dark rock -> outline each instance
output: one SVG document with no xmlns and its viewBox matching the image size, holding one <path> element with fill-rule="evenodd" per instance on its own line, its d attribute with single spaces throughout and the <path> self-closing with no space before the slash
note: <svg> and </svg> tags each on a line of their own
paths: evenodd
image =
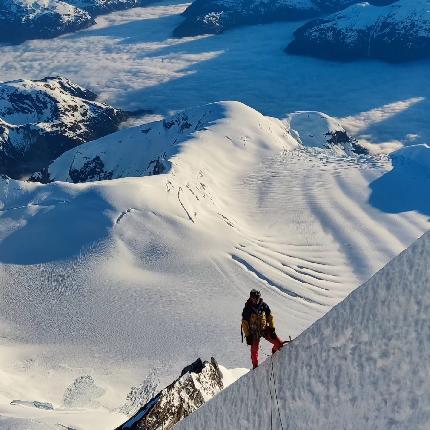
<svg viewBox="0 0 430 430">
<path fill-rule="evenodd" d="M 0 174 L 4 173 L 14 178 L 20 178 L 32 172 L 39 171 L 47 167 L 49 163 L 64 152 L 81 144 L 113 132 L 117 130 L 120 123 L 126 119 L 126 115 L 121 111 L 107 105 L 95 101 L 96 95 L 92 92 L 81 87 L 62 77 L 50 77 L 37 81 L 20 80 L 0 83 Z"/>
<path fill-rule="evenodd" d="M 195 362 L 185 368 L 178 379 L 161 391 L 144 406 L 131 418 L 115 430 L 169 430 L 177 423 L 189 415 L 211 398 L 223 389 L 222 374 L 215 359 L 213 357 L 210 362 L 199 359 Z"/>
<path fill-rule="evenodd" d="M 112 179 L 112 172 L 106 172 L 104 169 L 104 164 L 98 155 L 94 158 L 84 163 L 84 165 L 79 169 L 69 169 L 69 175 L 73 182 L 76 183 L 91 181 L 109 180 Z"/>
</svg>

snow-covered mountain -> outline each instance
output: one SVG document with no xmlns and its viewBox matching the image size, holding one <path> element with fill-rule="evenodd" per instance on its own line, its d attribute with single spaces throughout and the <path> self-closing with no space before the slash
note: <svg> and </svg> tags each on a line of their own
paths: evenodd
<svg viewBox="0 0 430 430">
<path fill-rule="evenodd" d="M 391 262 L 290 344 L 254 371 L 249 373 L 175 427 L 179 430 L 264 428 L 325 429 L 414 429 L 427 428 L 429 419 L 430 386 L 427 381 L 430 374 L 429 350 L 430 326 L 430 232 L 426 234 Z"/>
<path fill-rule="evenodd" d="M 114 428 L 127 420 L 122 407 L 132 387 L 139 387 L 156 368 L 163 387 L 176 378 L 184 365 L 200 357 L 215 356 L 227 368 L 250 367 L 249 348 L 240 342 L 238 322 L 250 288 L 259 288 L 275 316 L 277 331 L 282 337 L 297 336 L 428 229 L 429 203 L 424 198 L 430 186 L 429 176 L 412 167 L 398 171 L 386 156 L 347 154 L 326 147 L 325 135 L 321 137 L 323 148 L 301 146 L 286 121 L 268 117 L 238 102 L 223 102 L 187 111 L 188 119 L 143 126 L 133 130 L 155 129 L 123 145 L 129 153 L 113 152 L 119 173 L 128 174 L 128 165 L 137 168 L 147 136 L 151 136 L 154 155 L 165 140 L 174 146 L 165 158 L 168 167 L 162 174 L 74 184 L 70 182 L 34 183 L 0 178 L 0 358 L 0 423 L 16 429 L 55 429 L 57 425 L 88 430 Z M 398 208 L 387 210 L 383 198 L 398 194 L 403 182 L 407 189 Z M 52 411 L 30 406 L 36 404 L 52 404 Z M 409 200 L 413 188 L 422 201 Z M 173 144 L 169 130 L 176 133 L 177 144 Z M 308 135 L 303 124 L 299 130 L 302 137 Z M 147 164 L 142 162 L 141 173 L 146 174 Z M 311 120 L 312 130 L 319 130 Z"/>
<path fill-rule="evenodd" d="M 364 154 L 368 151 L 348 134 L 339 122 L 339 121 L 321 112 L 303 111 L 290 114 L 285 120 L 292 132 L 295 138 L 302 144 L 307 147 L 314 147 L 331 149 L 342 155 Z"/>
<path fill-rule="evenodd" d="M 205 129 L 218 119 L 223 108 L 221 104 L 212 104 L 184 111 L 160 121 L 120 131 L 66 152 L 51 164 L 46 172 L 33 175 L 34 180 L 49 181 L 61 180 L 74 183 L 137 176 L 155 175 L 167 172 L 171 166 L 170 159 L 180 152 L 182 143 Z M 256 111 L 250 110 L 256 121 L 264 123 L 268 130 L 276 130 L 280 135 L 284 132 L 286 143 L 296 145 L 300 143 L 307 147 L 329 148 L 341 155 L 350 155 L 367 152 L 350 137 L 336 120 L 318 112 L 300 112 L 292 114 L 282 122 L 277 119 L 264 117 Z M 240 129 L 242 120 L 235 117 L 236 125 Z"/>
<path fill-rule="evenodd" d="M 185 19 L 174 31 L 174 36 L 179 37 L 213 33 L 220 33 L 227 29 L 241 25 L 258 24 L 276 21 L 289 21 L 306 19 L 340 10 L 352 4 L 357 3 L 357 0 L 242 0 L 195 0 L 184 13 Z M 380 4 L 389 3 L 390 0 L 376 0 L 372 3 Z"/>
<path fill-rule="evenodd" d="M 19 80 L 0 83 L 0 172 L 15 177 L 41 169 L 65 151 L 85 142 L 115 131 L 126 116 L 123 112 L 102 103 L 96 102 L 96 94 L 62 77 L 49 77 L 37 81 Z"/>
<path fill-rule="evenodd" d="M 72 5 L 67 2 L 56 0 L 0 0 L 0 42 L 13 43 L 19 43 L 27 39 L 44 38 L 49 38 L 57 36 L 61 34 L 78 30 L 89 26 L 94 23 L 93 19 L 87 12 Z"/>
<path fill-rule="evenodd" d="M 412 60 L 430 57 L 430 0 L 400 0 L 394 4 L 382 7 L 373 6 L 368 3 L 354 5 L 342 11 L 326 17 L 309 22 L 295 32 L 295 38 L 287 48 L 287 52 L 291 53 L 343 60 L 362 58 L 375 58 L 395 62 Z"/>
<path fill-rule="evenodd" d="M 102 14 L 118 10 L 128 9 L 145 5 L 154 1 L 155 0 L 65 0 L 70 4 L 74 6 L 84 10 L 88 12 L 93 16 Z"/>
</svg>

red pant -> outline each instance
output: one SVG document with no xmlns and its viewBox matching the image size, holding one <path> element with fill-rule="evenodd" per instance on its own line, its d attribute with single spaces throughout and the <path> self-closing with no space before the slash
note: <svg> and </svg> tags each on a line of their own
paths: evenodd
<svg viewBox="0 0 430 430">
<path fill-rule="evenodd" d="M 273 344 L 272 350 L 272 354 L 279 350 L 283 345 L 282 341 L 276 336 L 271 335 L 273 334 L 269 334 L 263 333 L 263 337 L 268 341 Z M 251 359 L 254 369 L 258 366 L 259 341 L 259 339 L 255 339 L 252 344 L 251 347 Z"/>
</svg>

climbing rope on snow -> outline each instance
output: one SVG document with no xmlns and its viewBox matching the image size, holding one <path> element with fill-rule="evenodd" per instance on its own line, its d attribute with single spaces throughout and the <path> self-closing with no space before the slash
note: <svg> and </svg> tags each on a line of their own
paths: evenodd
<svg viewBox="0 0 430 430">
<path fill-rule="evenodd" d="M 281 416 L 277 391 L 275 380 L 273 364 L 273 354 L 271 355 L 267 354 L 263 352 L 264 355 L 270 358 L 271 368 L 269 376 L 269 390 L 271 398 L 271 414 L 270 418 L 271 426 L 271 430 L 273 430 L 273 408 L 274 402 L 272 393 L 271 380 L 273 383 L 273 389 L 275 396 L 276 404 L 281 430 L 284 430 L 284 428 Z M 292 341 L 291 336 L 290 336 L 288 341 L 285 341 L 284 344 L 289 343 Z"/>
<path fill-rule="evenodd" d="M 274 388 L 274 390 L 276 402 L 277 409 L 280 423 L 281 429 L 284 430 L 280 410 L 278 397 L 277 392 L 277 390 L 274 377 L 273 360 L 273 356 L 271 359 L 271 375 Z M 273 403 L 273 399 L 272 397 L 272 401 Z"/>
</svg>

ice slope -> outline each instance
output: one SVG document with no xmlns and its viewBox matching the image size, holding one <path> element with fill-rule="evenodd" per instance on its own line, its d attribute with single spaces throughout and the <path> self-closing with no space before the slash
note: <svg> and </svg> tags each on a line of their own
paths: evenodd
<svg viewBox="0 0 430 430">
<path fill-rule="evenodd" d="M 289 45 L 287 49 L 288 53 L 310 55 L 319 57 L 346 60 L 362 58 L 373 58 L 396 62 L 408 61 L 430 57 L 430 0 L 400 0 L 391 5 L 383 7 L 379 7 L 364 3 L 351 6 L 340 12 L 306 23 L 295 32 L 295 38 Z"/>
<path fill-rule="evenodd" d="M 249 373 L 175 427 L 179 430 L 208 429 L 286 428 L 303 429 L 356 429 L 361 428 L 384 429 L 426 429 L 430 420 L 429 351 L 430 325 L 430 233 L 427 233 L 317 322 L 288 346 L 253 372 Z"/>
<path fill-rule="evenodd" d="M 371 204 L 372 184 L 392 173 L 388 157 L 334 155 L 331 150 L 301 147 L 281 120 L 269 118 L 238 102 L 223 102 L 211 107 L 210 119 L 202 129 L 186 135 L 169 159 L 170 167 L 164 174 L 77 184 L 56 181 L 47 185 L 0 179 L 0 339 L 2 350 L 0 358 L 0 415 L 9 419 L 26 417 L 38 422 L 94 430 L 119 425 L 126 417 L 116 412 L 124 403 L 131 386 L 139 385 L 154 368 L 159 370 L 162 385 L 170 383 L 185 363 L 214 355 L 226 368 L 249 367 L 249 349 L 240 343 L 239 322 L 243 304 L 251 288 L 258 287 L 273 310 L 280 335 L 298 335 L 428 229 L 428 209 L 410 203 L 406 209 L 389 212 L 377 207 L 380 196 Z M 64 392 L 77 377 L 90 375 L 101 390 L 81 411 L 64 408 Z M 401 177 L 426 196 L 430 178 L 407 169 Z M 53 412 L 8 404 L 11 400 L 52 402 Z M 389 182 L 382 186 L 383 195 L 398 192 Z M 131 150 L 128 158 L 117 161 L 125 164 L 137 156 Z"/>
</svg>

